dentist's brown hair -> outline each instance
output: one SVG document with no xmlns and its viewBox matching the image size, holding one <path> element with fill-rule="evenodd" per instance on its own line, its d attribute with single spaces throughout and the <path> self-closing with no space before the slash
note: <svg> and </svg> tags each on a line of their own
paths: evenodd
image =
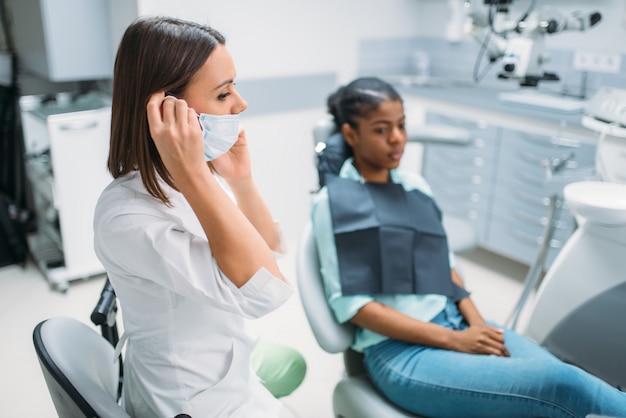
<svg viewBox="0 0 626 418">
<path fill-rule="evenodd" d="M 208 26 L 168 17 L 144 17 L 136 20 L 127 28 L 119 45 L 114 67 L 112 95 L 110 150 L 108 160 L 108 170 L 115 179 L 135 170 L 139 171 L 145 188 L 153 196 L 168 204 L 169 200 L 159 185 L 158 177 L 162 178 L 167 184 L 176 189 L 172 179 L 161 159 L 150 135 L 147 117 L 146 105 L 151 95 L 162 90 L 169 94 L 184 96 L 185 89 L 198 71 L 205 63 L 217 45 L 225 45 L 225 39 L 220 33 Z"/>
</svg>

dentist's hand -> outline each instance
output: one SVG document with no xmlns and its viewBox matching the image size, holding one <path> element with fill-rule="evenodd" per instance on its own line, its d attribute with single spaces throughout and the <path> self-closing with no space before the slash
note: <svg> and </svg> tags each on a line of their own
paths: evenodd
<svg viewBox="0 0 626 418">
<path fill-rule="evenodd" d="M 460 331 L 455 331 L 453 350 L 473 354 L 495 355 L 500 356 L 509 357 L 510 354 L 504 343 L 504 331 L 498 328 L 484 324 L 472 325 L 467 329 Z"/>
<path fill-rule="evenodd" d="M 147 116 L 150 133 L 161 158 L 163 162 L 175 181 L 183 181 L 186 176 L 191 176 L 199 170 L 206 170 L 202 132 L 196 112 L 187 105 L 186 101 L 169 96 L 167 98 L 162 91 L 152 95 L 147 104 Z"/>
<path fill-rule="evenodd" d="M 228 181 L 239 180 L 248 180 L 251 176 L 251 165 L 247 140 L 244 128 L 240 126 L 238 139 L 228 152 L 221 156 L 209 162 L 209 164 L 215 172 Z"/>
</svg>

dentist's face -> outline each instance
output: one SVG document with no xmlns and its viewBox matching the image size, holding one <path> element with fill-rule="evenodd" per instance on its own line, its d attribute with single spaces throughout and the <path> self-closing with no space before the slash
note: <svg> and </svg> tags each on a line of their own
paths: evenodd
<svg viewBox="0 0 626 418">
<path fill-rule="evenodd" d="M 247 103 L 239 94 L 235 88 L 235 67 L 231 56 L 225 46 L 217 45 L 203 66 L 197 73 L 187 87 L 182 98 L 186 100 L 189 106 L 198 113 L 203 113 L 215 115 L 237 114 L 247 109 Z"/>
<path fill-rule="evenodd" d="M 387 182 L 389 170 L 398 167 L 407 141 L 404 110 L 402 102 L 393 100 L 386 100 L 381 103 L 378 108 L 370 112 L 366 116 L 357 118 L 357 125 L 356 129 L 345 124 L 342 132 L 348 143 L 353 149 L 354 155 L 354 164 L 364 178 L 371 182 Z"/>
</svg>

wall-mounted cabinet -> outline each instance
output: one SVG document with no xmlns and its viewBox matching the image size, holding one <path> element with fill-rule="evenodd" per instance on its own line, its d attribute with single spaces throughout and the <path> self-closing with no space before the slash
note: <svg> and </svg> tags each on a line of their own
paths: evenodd
<svg viewBox="0 0 626 418">
<path fill-rule="evenodd" d="M 110 30 L 108 0 L 14 0 L 11 6 L 13 17 L 13 31 L 21 68 L 26 71 L 54 82 L 90 80 L 106 79 L 112 77 L 113 63 Z"/>
</svg>

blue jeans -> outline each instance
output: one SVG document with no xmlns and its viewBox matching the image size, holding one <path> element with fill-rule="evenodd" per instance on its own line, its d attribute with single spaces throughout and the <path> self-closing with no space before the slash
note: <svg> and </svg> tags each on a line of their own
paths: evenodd
<svg viewBox="0 0 626 418">
<path fill-rule="evenodd" d="M 564 363 L 532 341 L 510 330 L 505 330 L 505 343 L 511 356 L 476 355 L 388 340 L 365 349 L 365 365 L 375 386 L 395 404 L 416 414 L 429 417 L 507 417 L 583 417 L 591 413 L 613 416 L 626 416 L 626 393 L 620 391 L 577 367 Z M 465 329 L 467 327 L 454 303 L 449 303 L 446 310 L 430 321 L 452 329 Z"/>
</svg>

